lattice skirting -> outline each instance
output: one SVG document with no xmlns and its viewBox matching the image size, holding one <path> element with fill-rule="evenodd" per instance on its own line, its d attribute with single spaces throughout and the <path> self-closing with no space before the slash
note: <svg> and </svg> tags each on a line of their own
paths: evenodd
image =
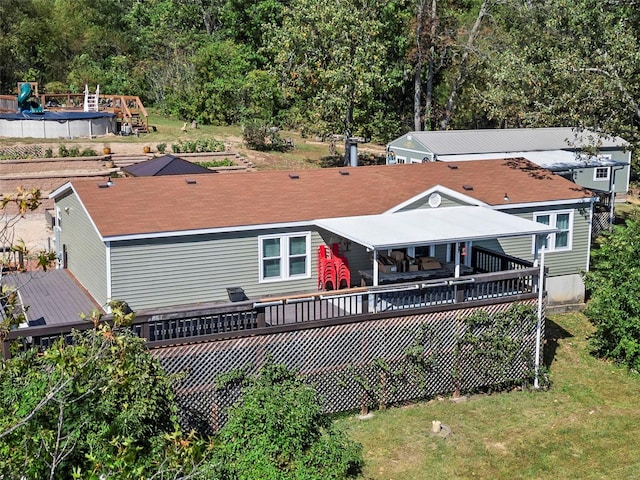
<svg viewBox="0 0 640 480">
<path fill-rule="evenodd" d="M 14 159 L 25 158 L 34 158 L 43 157 L 43 149 L 41 145 L 18 145 L 16 146 L 11 146 L 0 148 L 0 157 L 10 158 Z"/>
<path fill-rule="evenodd" d="M 184 427 L 206 432 L 214 431 L 225 422 L 227 410 L 240 398 L 239 388 L 215 389 L 216 378 L 233 370 L 247 368 L 249 372 L 257 372 L 267 357 L 296 370 L 315 386 L 324 403 L 326 411 L 334 413 L 359 409 L 364 405 L 372 407 L 429 398 L 439 394 L 449 394 L 458 388 L 463 392 L 498 384 L 511 383 L 531 377 L 536 344 L 536 322 L 513 326 L 508 335 L 516 340 L 518 351 L 499 371 L 487 369 L 482 360 L 468 347 L 464 350 L 457 348 L 457 342 L 467 331 L 464 319 L 479 309 L 461 309 L 454 311 L 396 317 L 351 324 L 157 349 L 152 351 L 169 374 L 182 374 L 183 378 L 175 388 Z M 505 303 L 482 308 L 490 314 L 506 311 L 513 303 Z M 537 301 L 531 300 L 524 303 L 536 309 Z"/>
</svg>

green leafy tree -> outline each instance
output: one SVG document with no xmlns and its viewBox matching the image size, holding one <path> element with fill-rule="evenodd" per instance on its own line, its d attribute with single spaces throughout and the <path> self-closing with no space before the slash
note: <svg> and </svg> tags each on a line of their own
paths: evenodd
<svg viewBox="0 0 640 480">
<path fill-rule="evenodd" d="M 586 285 L 591 294 L 585 312 L 596 328 L 591 342 L 595 353 L 600 356 L 622 363 L 635 370 L 640 372 L 640 218 L 636 217 L 623 225 L 614 226 L 613 232 L 603 237 L 598 248 L 593 250 L 592 255 L 593 262 L 591 270 L 586 276 Z"/>
<path fill-rule="evenodd" d="M 380 0 L 365 2 L 358 0 L 319 2 L 312 0 L 304 0 L 291 3 L 284 12 L 282 27 L 273 32 L 269 47 L 275 58 L 274 71 L 285 88 L 285 99 L 300 112 L 302 121 L 319 133 L 338 132 L 350 135 L 364 132 L 364 126 L 369 119 L 366 113 L 380 91 L 385 91 L 389 85 L 398 83 L 399 79 L 390 77 L 386 61 L 385 26 L 381 20 L 381 16 L 388 2 Z"/>
<path fill-rule="evenodd" d="M 128 330 L 101 324 L 97 315 L 95 328 L 82 333 L 74 333 L 72 346 L 61 339 L 41 354 L 32 349 L 0 364 L 0 469 L 5 479 L 80 478 L 182 478 L 182 474 L 198 468 L 203 454 L 207 451 L 206 443 L 181 434 L 177 425 L 177 408 L 173 398 L 170 380 L 157 362 L 146 352 L 143 340 L 136 337 Z M 118 306 L 114 304 L 114 315 L 125 321 L 129 318 Z"/>
<path fill-rule="evenodd" d="M 627 2 L 612 2 L 605 8 L 595 0 L 547 0 L 536 2 L 514 0 L 504 3 L 495 10 L 493 17 L 496 26 L 492 44 L 487 49 L 482 68 L 478 68 L 474 80 L 474 94 L 467 98 L 466 108 L 478 118 L 483 118 L 490 124 L 510 127 L 531 126 L 584 126 L 601 131 L 624 136 L 630 141 L 634 141 L 640 121 L 640 85 L 637 74 L 637 66 L 640 61 L 638 30 L 640 13 Z"/>
<path fill-rule="evenodd" d="M 316 479 L 320 480 L 354 478 L 362 466 L 361 448 L 332 427 L 331 419 L 323 413 L 315 390 L 283 366 L 267 362 L 257 377 L 249 379 L 248 385 L 244 390 L 241 402 L 230 411 L 229 420 L 218 434 L 219 446 L 216 450 L 215 476 L 207 478 L 233 479 Z"/>
</svg>

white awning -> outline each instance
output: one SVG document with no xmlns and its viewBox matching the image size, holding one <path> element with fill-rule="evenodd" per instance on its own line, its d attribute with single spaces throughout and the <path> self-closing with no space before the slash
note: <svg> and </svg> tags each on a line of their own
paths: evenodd
<svg viewBox="0 0 640 480">
<path fill-rule="evenodd" d="M 548 234 L 559 231 L 553 227 L 481 206 L 461 206 L 454 207 L 418 209 L 404 212 L 388 213 L 376 215 L 347 217 L 315 220 L 316 225 L 373 250 L 400 248 L 411 246 L 483 240 L 505 237 Z"/>
</svg>

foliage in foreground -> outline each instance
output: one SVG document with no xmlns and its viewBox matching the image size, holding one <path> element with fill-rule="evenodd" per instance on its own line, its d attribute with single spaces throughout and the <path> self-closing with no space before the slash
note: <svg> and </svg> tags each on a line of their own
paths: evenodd
<svg viewBox="0 0 640 480">
<path fill-rule="evenodd" d="M 267 362 L 257 377 L 249 379 L 249 385 L 244 389 L 242 401 L 230 411 L 229 420 L 221 430 L 218 437 L 220 444 L 216 450 L 217 464 L 217 478 L 228 479 L 337 479 L 354 478 L 363 466 L 361 447 L 333 427 L 331 419 L 322 412 L 315 390 L 283 366 Z"/>
<path fill-rule="evenodd" d="M 149 478 L 154 474 L 159 478 L 195 467 L 206 444 L 180 435 L 177 423 L 177 408 L 173 398 L 170 381 L 157 361 L 146 352 L 143 341 L 127 330 L 101 325 L 82 333 L 75 333 L 73 347 L 61 340 L 40 355 L 34 348 L 0 364 L 0 468 L 4 479 L 79 478 Z"/>
<path fill-rule="evenodd" d="M 591 270 L 586 276 L 586 285 L 590 292 L 590 298 L 585 312 L 596 329 L 591 342 L 594 352 L 599 356 L 620 362 L 635 370 L 640 370 L 640 218 L 636 217 L 627 221 L 625 226 L 615 226 L 613 232 L 603 237 L 599 249 L 594 249 L 592 254 L 593 264 Z"/>
</svg>

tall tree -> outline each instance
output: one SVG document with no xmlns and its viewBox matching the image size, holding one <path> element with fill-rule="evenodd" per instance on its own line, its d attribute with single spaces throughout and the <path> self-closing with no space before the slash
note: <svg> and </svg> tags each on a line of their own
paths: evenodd
<svg viewBox="0 0 640 480">
<path fill-rule="evenodd" d="M 626 2 L 610 2 L 605 9 L 597 0 L 546 0 L 539 2 L 512 0 L 496 10 L 494 17 L 501 28 L 491 55 L 486 56 L 483 71 L 476 79 L 485 78 L 475 84 L 477 95 L 469 100 L 475 103 L 477 112 L 491 122 L 504 126 L 582 125 L 609 133 L 622 134 L 632 141 L 637 137 L 637 129 L 640 124 L 638 66 L 640 62 L 640 48 L 638 36 L 639 13 Z"/>
<path fill-rule="evenodd" d="M 312 0 L 295 1 L 285 10 L 282 28 L 273 32 L 270 48 L 275 58 L 274 70 L 284 87 L 285 97 L 315 131 L 324 133 L 339 132 L 349 136 L 363 131 L 368 119 L 359 117 L 375 100 L 376 93 L 380 87 L 384 90 L 398 80 L 387 75 L 386 52 L 388 46 L 384 42 L 385 25 L 379 20 L 387 2 L 380 0 L 356 0 L 319 2 Z"/>
</svg>

